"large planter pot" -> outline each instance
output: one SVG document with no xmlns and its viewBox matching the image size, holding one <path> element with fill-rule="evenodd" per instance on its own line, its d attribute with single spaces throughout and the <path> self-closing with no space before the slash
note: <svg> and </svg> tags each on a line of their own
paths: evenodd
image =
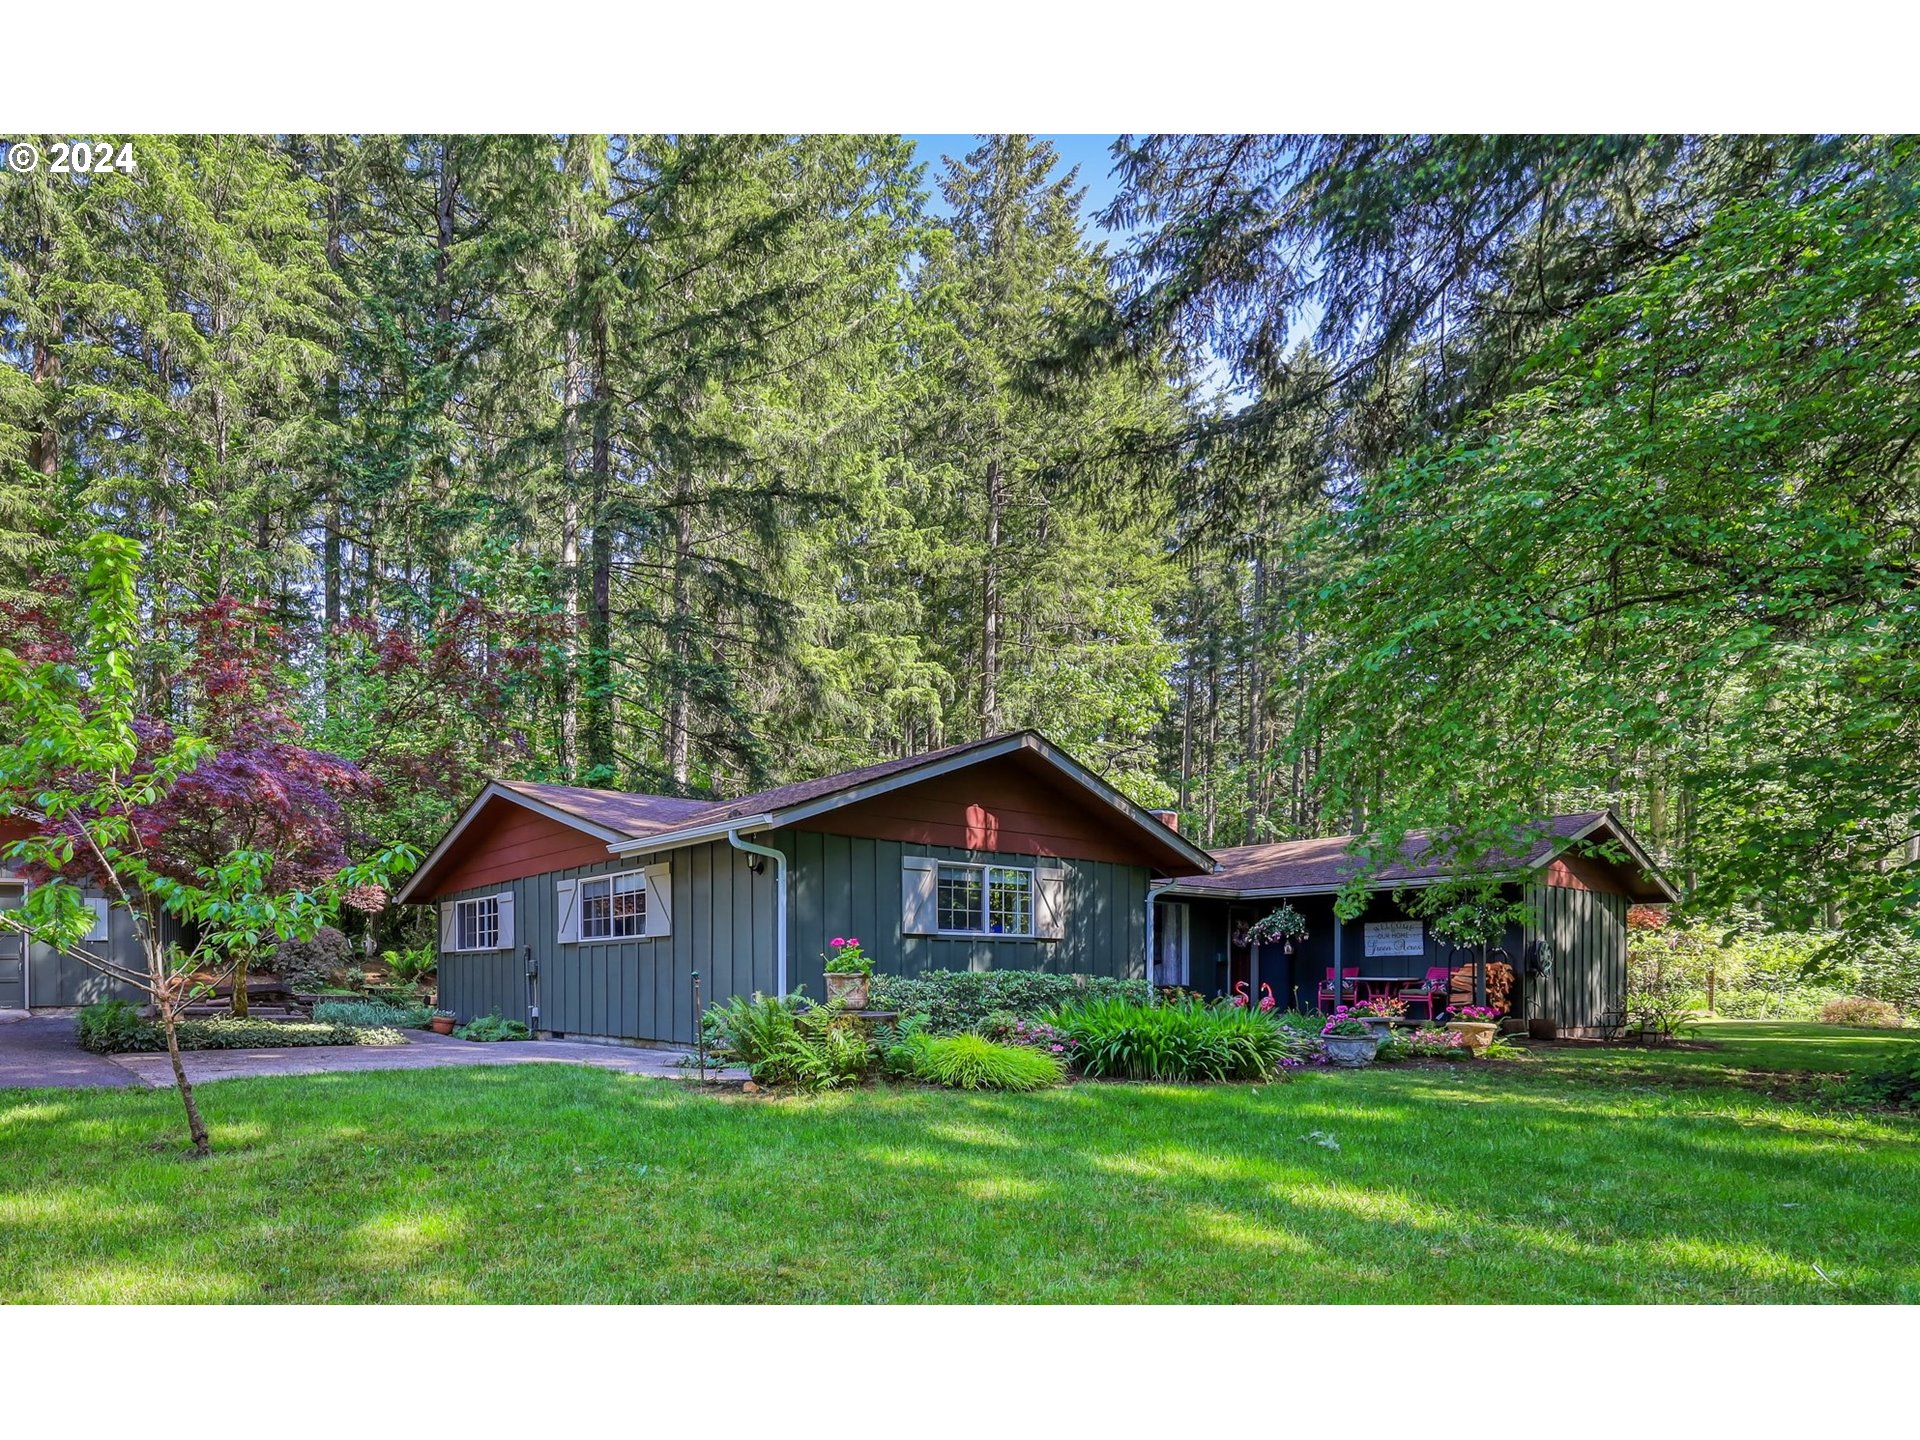
<svg viewBox="0 0 1920 1440">
<path fill-rule="evenodd" d="M 1393 1028 L 1392 1021 L 1386 1018 L 1368 1017 L 1361 1017 L 1378 1042 L 1384 1043 L 1392 1039 Z"/>
<path fill-rule="evenodd" d="M 1322 1044 L 1331 1064 L 1345 1068 L 1359 1068 L 1371 1063 L 1375 1058 L 1380 1041 L 1378 1034 L 1371 1033 L 1359 1036 L 1337 1035 L 1323 1035 Z"/>
<path fill-rule="evenodd" d="M 1461 1034 L 1465 1039 L 1466 1043 L 1476 1054 L 1486 1049 L 1492 1042 L 1498 1030 L 1497 1022 L 1450 1022 L 1446 1028 L 1451 1032 Z"/>
<path fill-rule="evenodd" d="M 434 1033 L 442 1035 L 451 1035 L 455 1027 L 456 1022 L 453 1016 L 434 1016 L 429 1021 L 429 1027 Z"/>
<path fill-rule="evenodd" d="M 841 1004 L 848 1009 L 861 1010 L 868 1009 L 870 976 L 862 973 L 843 973 L 827 972 L 825 976 L 828 1002 Z"/>
</svg>

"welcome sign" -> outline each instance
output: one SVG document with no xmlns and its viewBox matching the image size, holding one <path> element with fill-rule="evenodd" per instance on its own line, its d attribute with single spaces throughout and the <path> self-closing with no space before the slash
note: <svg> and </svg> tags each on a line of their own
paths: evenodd
<svg viewBox="0 0 1920 1440">
<path fill-rule="evenodd" d="M 1423 923 L 1418 920 L 1367 922 L 1364 926 L 1364 953 L 1367 958 L 1417 956 L 1424 954 Z"/>
</svg>

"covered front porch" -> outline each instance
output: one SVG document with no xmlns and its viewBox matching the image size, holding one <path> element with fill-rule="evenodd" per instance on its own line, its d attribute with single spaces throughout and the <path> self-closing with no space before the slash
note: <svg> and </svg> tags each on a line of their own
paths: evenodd
<svg viewBox="0 0 1920 1440">
<path fill-rule="evenodd" d="M 1340 1003 L 1382 996 L 1404 998 L 1415 1018 L 1428 1018 L 1446 1007 L 1449 993 L 1486 1005 L 1485 958 L 1476 951 L 1447 944 L 1423 921 L 1406 913 L 1387 892 L 1376 892 L 1360 916 L 1337 923 L 1332 892 L 1284 897 L 1306 924 L 1307 934 L 1292 940 L 1255 942 L 1248 932 L 1282 901 L 1271 898 L 1232 898 L 1169 894 L 1157 902 L 1155 983 L 1191 989 L 1207 996 L 1245 996 L 1253 1004 L 1270 998 L 1275 1009 L 1331 1012 Z"/>
</svg>

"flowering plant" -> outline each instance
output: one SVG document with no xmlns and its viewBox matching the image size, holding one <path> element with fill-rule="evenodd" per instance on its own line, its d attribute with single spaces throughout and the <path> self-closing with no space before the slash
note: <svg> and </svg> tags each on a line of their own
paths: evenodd
<svg viewBox="0 0 1920 1440">
<path fill-rule="evenodd" d="M 1070 1063 L 1079 1042 L 1072 1036 L 1047 1023 L 1016 1016 L 1006 1012 L 999 1012 L 990 1016 L 981 1029 L 983 1037 L 998 1043 L 1025 1046 L 1043 1051 Z"/>
<path fill-rule="evenodd" d="M 1432 1055 L 1467 1050 L 1466 1036 L 1443 1028 L 1423 1027 L 1412 1031 L 1403 1037 L 1403 1042 L 1416 1052 Z"/>
<path fill-rule="evenodd" d="M 1486 1023 L 1496 1021 L 1500 1018 L 1502 1011 L 1495 1007 L 1467 1005 L 1454 1008 L 1447 1012 L 1450 1019 L 1456 1022 L 1475 1023 Z"/>
<path fill-rule="evenodd" d="M 1394 996 L 1378 996 L 1360 1001 L 1347 1008 L 1349 1014 L 1365 1018 L 1392 1019 L 1402 1017 L 1407 1009 L 1406 1001 Z"/>
<path fill-rule="evenodd" d="M 1372 1030 L 1363 1019 L 1356 1015 L 1347 1006 L 1339 1006 L 1332 1014 L 1323 1027 L 1321 1032 L 1323 1036 L 1362 1036 L 1372 1034 Z"/>
<path fill-rule="evenodd" d="M 1284 940 L 1305 939 L 1308 933 L 1304 917 L 1289 904 L 1283 903 L 1270 913 L 1247 927 L 1246 934 L 1249 944 L 1261 944 Z"/>
<path fill-rule="evenodd" d="M 827 973 L 840 974 L 861 974 L 871 976 L 874 968 L 872 959 L 864 953 L 857 938 L 836 937 L 829 942 L 834 952 L 825 958 L 825 969 Z"/>
</svg>

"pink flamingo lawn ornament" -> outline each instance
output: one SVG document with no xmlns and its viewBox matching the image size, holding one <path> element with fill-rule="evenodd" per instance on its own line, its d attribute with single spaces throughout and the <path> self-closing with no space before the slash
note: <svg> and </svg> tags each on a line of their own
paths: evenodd
<svg viewBox="0 0 1920 1440">
<path fill-rule="evenodd" d="M 1235 984 L 1231 1002 L 1234 1006 L 1244 1008 L 1249 1005 L 1251 996 L 1248 982 L 1242 981 Z M 1260 987 L 1262 997 L 1259 1006 L 1261 1012 L 1271 1012 L 1275 1007 L 1275 998 L 1270 984 L 1263 982 Z"/>
</svg>

